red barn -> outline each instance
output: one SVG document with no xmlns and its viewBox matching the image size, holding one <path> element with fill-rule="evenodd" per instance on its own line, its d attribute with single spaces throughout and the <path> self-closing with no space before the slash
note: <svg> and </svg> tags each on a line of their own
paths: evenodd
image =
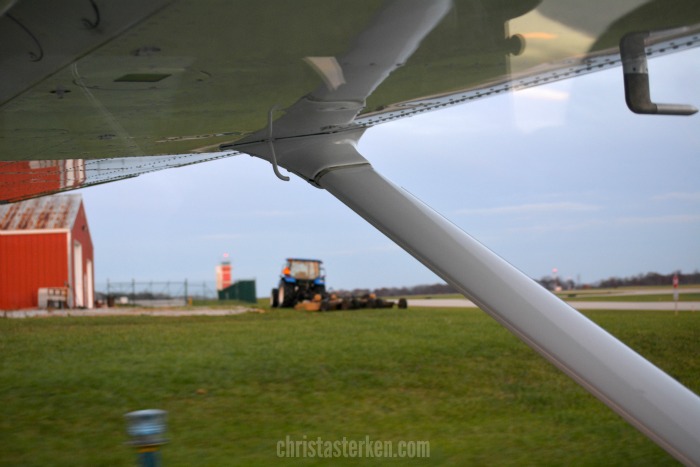
<svg viewBox="0 0 700 467">
<path fill-rule="evenodd" d="M 93 247 L 81 195 L 72 194 L 44 197 L 0 206 L 0 309 L 6 310 L 38 307 L 40 288 L 42 293 L 63 292 L 67 297 L 67 306 L 92 308 L 94 301 L 94 270 Z"/>
</svg>

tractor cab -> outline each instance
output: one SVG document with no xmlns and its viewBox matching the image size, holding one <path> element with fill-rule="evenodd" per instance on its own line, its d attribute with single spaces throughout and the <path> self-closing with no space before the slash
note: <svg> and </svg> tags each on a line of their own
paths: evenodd
<svg viewBox="0 0 700 467">
<path fill-rule="evenodd" d="M 283 267 L 278 288 L 272 290 L 271 302 L 272 306 L 287 307 L 292 307 L 296 304 L 304 300 L 311 300 L 316 295 L 325 296 L 326 292 L 325 287 L 325 274 L 322 265 L 322 261 L 311 259 L 288 258 Z"/>
<path fill-rule="evenodd" d="M 324 279 L 324 272 L 322 267 L 322 263 L 320 260 L 316 260 L 289 258 L 286 262 L 282 272 L 282 278 L 290 283 L 298 280 L 308 281 L 309 280 L 316 282 L 318 284 L 322 284 Z"/>
</svg>

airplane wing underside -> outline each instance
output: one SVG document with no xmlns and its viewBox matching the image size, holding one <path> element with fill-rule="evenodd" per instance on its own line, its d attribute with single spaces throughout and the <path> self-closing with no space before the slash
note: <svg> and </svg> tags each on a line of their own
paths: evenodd
<svg viewBox="0 0 700 467">
<path fill-rule="evenodd" d="M 700 11 L 691 0 L 660 1 L 628 0 L 611 7 L 605 2 L 502 1 L 462 0 L 449 3 L 416 43 L 408 44 L 400 63 L 360 63 L 370 55 L 347 52 L 368 50 L 391 35 L 400 14 L 386 15 L 388 2 L 369 0 L 354 2 L 300 0 L 295 2 L 215 1 L 199 2 L 162 0 L 115 2 L 72 0 L 57 4 L 48 0 L 11 1 L 0 14 L 0 68 L 0 202 L 10 202 L 237 154 L 242 144 L 266 127 L 269 108 L 289 109 L 321 84 L 348 114 L 341 121 L 317 119 L 297 131 L 299 136 L 356 130 L 419 113 L 620 65 L 618 42 L 629 31 L 666 30 L 647 43 L 647 54 L 653 56 L 697 46 L 700 42 Z M 348 103 L 342 92 L 358 74 L 371 74 L 376 69 L 371 85 Z"/>
</svg>

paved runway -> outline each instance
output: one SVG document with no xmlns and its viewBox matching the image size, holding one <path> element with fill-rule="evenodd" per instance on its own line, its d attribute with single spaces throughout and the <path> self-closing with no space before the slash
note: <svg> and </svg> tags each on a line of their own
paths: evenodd
<svg viewBox="0 0 700 467">
<path fill-rule="evenodd" d="M 603 301 L 598 302 L 580 301 L 569 301 L 567 303 L 577 310 L 599 310 L 603 309 L 610 310 L 665 310 L 672 311 L 676 310 L 674 302 L 627 302 Z M 427 299 L 413 299 L 409 298 L 408 303 L 409 307 L 444 307 L 448 308 L 453 307 L 465 308 L 476 307 L 474 303 L 465 298 L 461 299 L 457 298 L 443 299 L 439 298 Z M 700 302 L 678 302 L 678 311 L 700 311 Z"/>
</svg>

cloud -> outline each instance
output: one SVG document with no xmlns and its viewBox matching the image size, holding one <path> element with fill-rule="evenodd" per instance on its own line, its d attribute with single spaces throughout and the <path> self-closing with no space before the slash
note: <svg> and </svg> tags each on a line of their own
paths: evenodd
<svg viewBox="0 0 700 467">
<path fill-rule="evenodd" d="M 207 234 L 200 236 L 200 240 L 209 241 L 219 241 L 223 240 L 227 241 L 232 240 L 236 240 L 240 239 L 245 236 L 240 234 L 224 233 L 215 233 L 213 234 Z"/>
<path fill-rule="evenodd" d="M 302 213 L 293 211 L 279 210 L 267 210 L 265 211 L 255 211 L 251 213 L 254 217 L 263 218 L 287 218 L 305 215 Z"/>
<path fill-rule="evenodd" d="M 540 234 L 556 232 L 571 232 L 583 230 L 591 228 L 604 227 L 609 228 L 613 225 L 619 226 L 634 225 L 673 224 L 687 224 L 700 222 L 700 215 L 666 215 L 668 216 L 628 217 L 610 220 L 590 220 L 582 222 L 554 222 L 550 223 L 509 228 L 507 232 L 513 234 Z"/>
<path fill-rule="evenodd" d="M 459 210 L 455 213 L 462 215 L 475 214 L 490 215 L 513 214 L 530 214 L 543 213 L 566 212 L 588 212 L 600 210 L 599 206 L 589 204 L 569 202 L 557 202 L 553 203 L 536 203 L 486 208 L 466 209 Z"/>
<path fill-rule="evenodd" d="M 540 234 L 554 232 L 572 232 L 586 229 L 600 226 L 606 223 L 600 220 L 591 220 L 591 221 L 576 223 L 553 223 L 512 228 L 508 229 L 509 233 L 523 234 L 525 233 Z"/>
<path fill-rule="evenodd" d="M 516 126 L 518 130 L 527 134 L 543 128 L 552 127 L 558 127 L 566 124 L 567 116 L 568 102 L 571 96 L 570 89 L 572 83 L 564 81 L 555 83 L 550 87 L 533 87 L 518 91 L 513 94 Z"/>
<path fill-rule="evenodd" d="M 654 201 L 681 201 L 700 202 L 700 192 L 672 192 L 653 196 L 651 199 Z"/>
<path fill-rule="evenodd" d="M 681 214 L 679 215 L 653 216 L 645 217 L 632 217 L 620 218 L 617 222 L 621 224 L 674 224 L 683 223 L 681 224 L 700 222 L 700 215 L 686 214 Z"/>
<path fill-rule="evenodd" d="M 391 252 L 402 251 L 400 247 L 395 244 L 391 243 L 386 245 L 370 246 L 361 248 L 342 250 L 337 250 L 327 251 L 324 255 L 330 257 L 337 256 L 350 256 L 367 254 L 372 253 L 384 253 Z"/>
<path fill-rule="evenodd" d="M 559 89 L 536 87 L 532 87 L 522 90 L 516 91 L 515 96 L 517 98 L 523 98 L 539 100 L 554 101 L 567 101 L 570 97 L 570 92 L 565 90 Z"/>
</svg>

